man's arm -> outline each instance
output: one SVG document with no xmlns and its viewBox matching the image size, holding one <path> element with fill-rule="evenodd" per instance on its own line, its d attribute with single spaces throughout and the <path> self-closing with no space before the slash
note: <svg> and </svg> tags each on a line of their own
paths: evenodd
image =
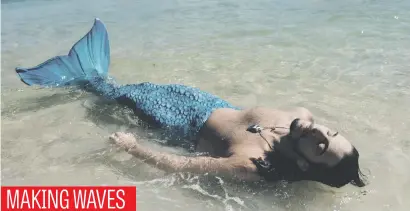
<svg viewBox="0 0 410 211">
<path fill-rule="evenodd" d="M 125 147 L 127 152 L 149 164 L 154 165 L 160 169 L 169 172 L 181 172 L 202 173 L 206 173 L 222 175 L 244 179 L 256 176 L 256 168 L 250 160 L 238 158 L 238 157 L 219 158 L 207 157 L 190 157 L 177 155 L 164 152 L 159 152 L 140 145 L 132 134 L 116 133 L 109 137 L 114 140 L 119 145 Z"/>
<path fill-rule="evenodd" d="M 155 151 L 142 146 L 130 148 L 127 152 L 142 160 L 147 164 L 154 165 L 160 169 L 169 172 L 181 172 L 204 173 L 223 173 L 221 172 L 228 173 L 232 167 L 229 163 L 229 158 L 223 158 L 201 157 L 190 157 L 172 154 L 171 153 Z"/>
</svg>

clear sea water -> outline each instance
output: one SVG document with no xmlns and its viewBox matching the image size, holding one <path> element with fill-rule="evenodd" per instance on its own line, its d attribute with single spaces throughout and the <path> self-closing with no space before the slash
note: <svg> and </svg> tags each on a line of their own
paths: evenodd
<svg viewBox="0 0 410 211">
<path fill-rule="evenodd" d="M 119 0 L 3 0 L 1 6 L 1 115 L 1 180 L 3 185 L 136 185 L 138 210 L 325 210 L 408 210 L 410 205 L 410 1 L 406 0 L 349 0 L 341 1 L 319 0 L 227 0 L 223 1 L 175 0 L 147 0 L 143 1 Z M 186 153 L 180 149 L 169 149 L 158 146 L 155 134 L 142 128 L 133 116 L 126 109 L 79 91 L 63 89 L 39 89 L 28 87 L 20 82 L 14 70 L 16 66 L 29 67 L 40 63 L 53 56 L 67 53 L 71 46 L 89 30 L 97 16 L 108 28 L 111 45 L 111 64 L 110 73 L 120 83 L 136 83 L 148 81 L 156 83 L 180 83 L 195 86 L 218 95 L 236 105 L 245 107 L 260 105 L 281 108 L 304 106 L 311 110 L 319 121 L 342 132 L 351 140 L 361 153 L 360 164 L 369 178 L 370 184 L 361 190 L 350 186 L 335 190 L 312 182 L 302 182 L 291 184 L 282 183 L 267 185 L 234 183 L 203 175 L 177 174 L 168 175 L 131 157 L 124 152 L 111 146 L 107 137 L 115 131 L 131 131 L 140 136 L 144 143 L 159 150 L 166 150 L 176 153 Z"/>
</svg>

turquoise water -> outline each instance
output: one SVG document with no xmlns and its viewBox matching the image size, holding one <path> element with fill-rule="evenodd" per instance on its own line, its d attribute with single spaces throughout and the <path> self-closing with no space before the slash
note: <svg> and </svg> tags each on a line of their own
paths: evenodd
<svg viewBox="0 0 410 211">
<path fill-rule="evenodd" d="M 137 186 L 139 210 L 320 210 L 408 210 L 410 189 L 410 120 L 408 116 L 410 101 L 410 1 L 355 0 L 339 1 L 318 0 L 262 1 L 203 1 L 193 0 L 179 1 L 73 0 L 69 1 L 55 0 L 6 1 L 2 0 L 1 56 L 2 120 L 2 184 L 36 184 L 45 185 L 68 184 L 120 184 Z M 108 135 L 116 131 L 132 131 L 153 147 L 178 153 L 186 153 L 179 149 L 168 149 L 157 146 L 154 134 L 140 127 L 133 116 L 126 110 L 85 93 L 71 90 L 35 89 L 24 86 L 18 79 L 14 71 L 15 66 L 33 66 L 53 56 L 67 53 L 71 46 L 89 30 L 95 17 L 99 17 L 108 27 L 112 57 L 110 74 L 122 83 L 136 83 L 146 81 L 161 83 L 180 83 L 195 86 L 218 95 L 238 106 L 262 105 L 283 108 L 298 106 L 307 107 L 317 116 L 317 120 L 346 134 L 361 153 L 361 165 L 369 176 L 370 185 L 361 190 L 348 186 L 341 189 L 331 189 L 314 183 L 276 184 L 265 186 L 254 184 L 237 184 L 201 175 L 167 175 L 132 158 L 123 152 L 111 147 L 107 140 Z"/>
</svg>

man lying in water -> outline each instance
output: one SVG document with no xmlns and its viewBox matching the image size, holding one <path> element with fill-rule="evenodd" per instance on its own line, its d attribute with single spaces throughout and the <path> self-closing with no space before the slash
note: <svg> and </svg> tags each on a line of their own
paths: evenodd
<svg viewBox="0 0 410 211">
<path fill-rule="evenodd" d="M 313 123 L 312 115 L 308 110 L 301 108 L 290 111 L 283 111 L 257 107 L 244 110 L 236 110 L 228 108 L 216 109 L 210 116 L 200 132 L 197 147 L 197 152 L 207 152 L 210 156 L 187 157 L 153 150 L 140 145 L 135 137 L 129 133 L 117 132 L 110 136 L 111 140 L 123 147 L 131 154 L 149 164 L 155 165 L 159 168 L 168 172 L 212 173 L 250 181 L 260 180 L 261 178 L 276 180 L 277 171 L 270 173 L 271 167 L 266 165 L 271 162 L 266 153 L 272 151 L 272 145 L 279 140 L 278 144 L 282 149 L 291 148 L 310 163 L 309 169 L 303 169 L 299 172 L 294 168 L 295 173 L 299 174 L 300 179 L 317 181 L 335 187 L 341 187 L 349 183 L 361 187 L 365 185 L 361 177 L 358 161 L 359 155 L 353 145 L 337 132 L 332 131 L 324 126 Z M 249 125 L 255 124 L 264 125 L 270 125 L 269 129 L 254 133 L 249 131 Z"/>
<path fill-rule="evenodd" d="M 364 186 L 358 163 L 359 154 L 352 144 L 341 135 L 322 125 L 313 123 L 313 117 L 309 111 L 302 108 L 291 111 L 283 111 L 259 107 L 244 109 L 232 105 L 216 96 L 192 87 L 177 84 L 163 85 L 148 83 L 116 85 L 107 75 L 110 60 L 108 34 L 104 25 L 100 20 L 96 19 L 93 27 L 84 37 L 73 46 L 68 55 L 55 57 L 33 68 L 15 68 L 21 79 L 27 85 L 39 85 L 43 87 L 56 87 L 75 86 L 128 106 L 139 116 L 154 126 L 164 129 L 175 140 L 192 140 L 197 151 L 208 152 L 210 156 L 192 157 L 180 156 L 152 150 L 141 146 L 133 135 L 122 133 L 115 133 L 110 138 L 123 147 L 135 156 L 170 172 L 183 171 L 202 173 L 215 173 L 245 180 L 254 180 L 262 178 L 269 180 L 285 179 L 290 181 L 307 180 L 318 181 L 331 186 L 338 187 L 351 183 L 357 186 Z"/>
</svg>

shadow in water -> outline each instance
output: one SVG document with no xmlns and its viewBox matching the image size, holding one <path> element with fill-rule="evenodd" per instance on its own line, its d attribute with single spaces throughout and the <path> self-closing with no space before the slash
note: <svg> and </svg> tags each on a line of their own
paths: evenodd
<svg viewBox="0 0 410 211">
<path fill-rule="evenodd" d="M 85 118 L 91 121 L 97 125 L 104 128 L 113 129 L 113 132 L 120 130 L 136 134 L 139 138 L 151 140 L 156 140 L 156 143 L 163 145 L 177 147 L 182 147 L 190 152 L 194 152 L 194 145 L 193 141 L 173 138 L 174 137 L 169 136 L 169 132 L 165 129 L 161 129 L 147 122 L 147 117 L 142 116 L 126 106 L 118 104 L 116 101 L 108 100 L 96 97 L 92 100 L 88 100 L 83 103 L 86 110 L 86 114 Z"/>
<path fill-rule="evenodd" d="M 27 112 L 34 112 L 40 109 L 45 109 L 50 108 L 55 106 L 69 103 L 88 97 L 88 94 L 78 90 L 70 89 L 64 89 L 66 90 L 61 90 L 57 93 L 53 93 L 49 95 L 45 96 L 31 96 L 17 99 L 19 100 L 4 103 L 2 106 L 2 110 L 1 112 L 2 116 L 9 116 L 15 114 Z M 51 90 L 46 90 L 49 91 Z"/>
</svg>

